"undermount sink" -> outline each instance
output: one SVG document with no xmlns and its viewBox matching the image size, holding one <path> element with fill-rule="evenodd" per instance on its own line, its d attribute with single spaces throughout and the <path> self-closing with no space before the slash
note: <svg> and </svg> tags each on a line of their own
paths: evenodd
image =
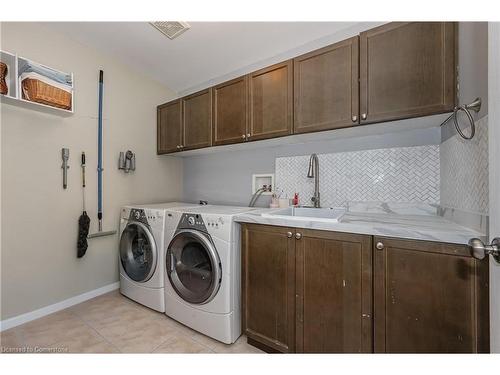
<svg viewBox="0 0 500 375">
<path fill-rule="evenodd" d="M 331 222 L 338 222 L 345 212 L 346 212 L 345 208 L 324 208 L 302 207 L 290 207 L 277 210 L 271 213 L 263 213 L 262 216 L 265 217 L 284 218 L 302 220 L 312 221 Z"/>
</svg>

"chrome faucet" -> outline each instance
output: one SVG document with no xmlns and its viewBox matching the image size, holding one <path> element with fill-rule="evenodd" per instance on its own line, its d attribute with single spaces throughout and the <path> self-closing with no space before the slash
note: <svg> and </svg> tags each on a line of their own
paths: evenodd
<svg viewBox="0 0 500 375">
<path fill-rule="evenodd" d="M 317 155 L 314 153 L 310 156 L 309 165 L 307 176 L 309 178 L 314 178 L 314 194 L 312 198 L 311 196 L 311 201 L 312 201 L 315 208 L 320 208 L 320 203 L 319 180 L 319 161 Z"/>
</svg>

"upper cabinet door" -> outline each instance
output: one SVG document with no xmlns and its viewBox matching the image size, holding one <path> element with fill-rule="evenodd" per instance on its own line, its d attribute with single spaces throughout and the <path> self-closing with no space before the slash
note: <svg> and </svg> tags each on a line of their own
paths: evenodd
<svg viewBox="0 0 500 375">
<path fill-rule="evenodd" d="M 243 76 L 216 86 L 213 89 L 214 100 L 213 121 L 213 145 L 219 145 L 235 143 L 246 141 L 247 136 L 247 109 L 248 87 L 248 81 L 247 76 Z"/>
<path fill-rule="evenodd" d="M 182 98 L 183 124 L 183 136 L 184 140 L 183 147 L 184 150 L 201 148 L 211 146 L 212 122 L 212 93 L 211 89 L 207 89 L 183 98 Z"/>
<path fill-rule="evenodd" d="M 182 124 L 181 119 L 181 103 L 179 99 L 171 102 L 158 106 L 157 111 L 157 153 L 160 154 L 175 152 L 179 151 L 182 144 L 182 135 L 181 128 Z"/>
<path fill-rule="evenodd" d="M 456 100 L 456 81 L 457 37 L 456 24 L 449 22 L 417 22 L 413 23 L 392 23 L 361 33 L 360 38 L 360 105 L 361 123 L 376 122 L 436 114 L 453 110 Z"/>
<path fill-rule="evenodd" d="M 358 70 L 359 54 L 359 39 L 357 36 L 304 55 L 294 59 L 294 133 L 300 133 L 346 127 L 358 124 L 358 112 L 359 74 Z"/>
<path fill-rule="evenodd" d="M 281 136 L 288 135 L 292 133 L 293 102 L 293 69 L 292 60 L 260 70 L 249 75 L 249 106 L 250 136 L 248 140 L 256 140 Z"/>
</svg>

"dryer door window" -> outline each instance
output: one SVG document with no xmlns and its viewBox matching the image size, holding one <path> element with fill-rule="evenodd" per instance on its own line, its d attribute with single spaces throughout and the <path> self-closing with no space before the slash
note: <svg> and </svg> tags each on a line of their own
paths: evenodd
<svg viewBox="0 0 500 375">
<path fill-rule="evenodd" d="M 139 222 L 130 222 L 126 227 L 122 233 L 120 241 L 120 256 L 121 264 L 128 277 L 137 282 L 144 282 L 150 279 L 155 271 L 157 260 L 157 251 L 155 241 L 149 228 L 145 225 Z"/>
<path fill-rule="evenodd" d="M 212 300 L 218 292 L 220 285 L 222 272 L 219 258 L 214 246 L 208 237 L 202 233 L 192 230 L 186 229 L 178 232 L 171 241 L 168 248 L 166 258 L 166 269 L 171 285 L 178 295 L 184 300 L 193 304 L 203 304 Z"/>
</svg>

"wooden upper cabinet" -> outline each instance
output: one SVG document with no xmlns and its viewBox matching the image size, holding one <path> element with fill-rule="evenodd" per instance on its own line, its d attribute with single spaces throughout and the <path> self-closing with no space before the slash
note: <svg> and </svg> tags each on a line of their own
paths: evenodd
<svg viewBox="0 0 500 375">
<path fill-rule="evenodd" d="M 292 228 L 247 224 L 242 224 L 242 328 L 250 342 L 253 341 L 264 345 L 272 350 L 280 352 L 294 352 L 295 331 L 295 238 L 288 234 L 295 233 Z"/>
<path fill-rule="evenodd" d="M 489 351 L 488 260 L 478 261 L 470 256 L 467 246 L 422 241 L 382 238 L 375 237 L 373 242 L 383 244 L 383 250 L 374 249 L 374 284 L 375 352 L 400 353 L 472 353 Z"/>
<path fill-rule="evenodd" d="M 276 137 L 291 134 L 292 130 L 293 106 L 293 68 L 292 59 L 291 60 L 260 70 L 249 75 L 249 132 L 250 136 L 248 140 L 255 140 Z"/>
<path fill-rule="evenodd" d="M 160 154 L 175 152 L 179 151 L 179 148 L 182 143 L 182 134 L 181 127 L 182 129 L 181 112 L 181 104 L 180 100 L 176 100 L 157 107 L 157 153 Z"/>
<path fill-rule="evenodd" d="M 351 38 L 286 61 L 220 84 L 214 87 L 158 107 L 158 154 L 283 136 L 348 127 L 364 124 L 431 115 L 452 111 L 457 102 L 457 77 L 458 39 L 457 22 L 399 22 L 382 25 Z"/>
<path fill-rule="evenodd" d="M 372 316 L 372 237 L 368 236 L 316 230 L 296 229 L 303 236 L 296 243 L 296 309 L 297 313 L 296 340 L 296 351 L 307 353 L 369 353 L 373 351 Z"/>
<path fill-rule="evenodd" d="M 213 145 L 219 145 L 243 142 L 246 140 L 247 130 L 247 119 L 248 79 L 246 75 L 218 85 L 213 88 Z"/>
<path fill-rule="evenodd" d="M 294 133 L 300 133 L 340 128 L 358 124 L 358 84 L 359 76 L 358 69 L 359 37 L 357 36 L 301 56 L 294 59 Z"/>
<path fill-rule="evenodd" d="M 376 122 L 436 114 L 453 110 L 456 102 L 457 32 L 456 23 L 448 22 L 416 22 L 412 23 L 392 23 L 360 33 L 360 105 L 361 123 Z"/>
<path fill-rule="evenodd" d="M 183 119 L 183 150 L 202 148 L 211 146 L 212 138 L 212 92 L 210 88 L 188 96 L 181 99 L 182 103 Z"/>
</svg>

